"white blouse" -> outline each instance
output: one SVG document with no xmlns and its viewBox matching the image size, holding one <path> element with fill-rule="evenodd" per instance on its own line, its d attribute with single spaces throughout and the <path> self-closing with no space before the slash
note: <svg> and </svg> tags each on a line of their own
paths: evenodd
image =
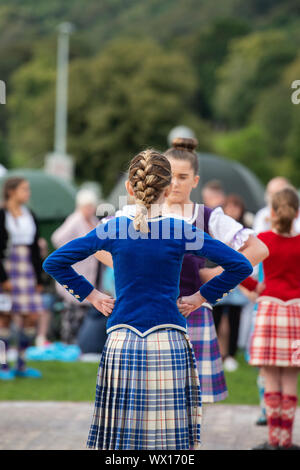
<svg viewBox="0 0 300 470">
<path fill-rule="evenodd" d="M 15 217 L 13 216 L 10 211 L 6 211 L 5 224 L 6 229 L 8 233 L 10 242 L 13 245 L 31 245 L 34 240 L 36 232 L 36 226 L 33 218 L 30 212 L 26 206 L 21 206 L 22 215 Z"/>
</svg>

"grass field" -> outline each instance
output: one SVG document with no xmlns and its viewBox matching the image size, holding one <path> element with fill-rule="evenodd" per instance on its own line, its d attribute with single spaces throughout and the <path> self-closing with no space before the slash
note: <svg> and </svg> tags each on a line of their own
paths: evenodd
<svg viewBox="0 0 300 470">
<path fill-rule="evenodd" d="M 39 369 L 44 376 L 40 379 L 27 379 L 17 378 L 12 381 L 0 381 L 0 400 L 20 400 L 24 401 L 28 400 L 51 401 L 93 401 L 95 394 L 95 388 L 98 364 L 81 362 L 67 363 L 51 361 L 47 362 L 29 362 L 28 365 Z M 256 385 L 257 369 L 248 365 L 245 360 L 243 353 L 240 352 L 237 357 L 239 364 L 239 369 L 233 373 L 226 373 L 226 377 L 229 393 L 229 397 L 220 403 L 235 404 L 258 404 L 258 394 Z M 298 385 L 298 394 L 300 398 L 300 379 Z"/>
</svg>

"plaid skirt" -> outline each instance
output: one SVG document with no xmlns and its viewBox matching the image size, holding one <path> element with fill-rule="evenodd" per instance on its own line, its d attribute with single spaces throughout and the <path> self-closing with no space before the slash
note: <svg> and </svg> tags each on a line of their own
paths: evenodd
<svg viewBox="0 0 300 470">
<path fill-rule="evenodd" d="M 25 314 L 29 313 L 40 312 L 43 310 L 42 298 L 41 294 L 36 291 L 36 278 L 33 266 L 31 260 L 31 251 L 29 246 L 23 245 L 12 245 L 9 250 L 9 254 L 5 261 L 5 267 L 8 278 L 12 285 L 12 292 L 10 293 L 12 300 L 12 304 L 11 313 L 21 313 Z"/>
<path fill-rule="evenodd" d="M 171 449 L 180 450 L 200 447 L 201 408 L 201 394 L 195 359 L 188 335 L 176 329 L 161 329 L 141 338 L 127 327 L 110 332 L 101 356 L 97 379 L 94 411 L 87 443 L 87 448 L 113 450 Z"/>
<path fill-rule="evenodd" d="M 296 299 L 288 302 L 284 302 L 277 299 L 268 298 L 270 299 L 258 300 L 258 309 L 256 314 L 254 330 L 251 340 L 250 349 L 250 357 L 249 364 L 256 366 L 298 367 L 300 367 L 300 299 Z"/>
<path fill-rule="evenodd" d="M 205 307 L 201 307 L 188 315 L 187 320 L 188 334 L 193 347 L 196 359 L 201 389 L 201 393 L 202 403 L 211 403 L 220 401 L 225 399 L 228 395 L 221 356 L 215 327 L 211 309 Z"/>
</svg>

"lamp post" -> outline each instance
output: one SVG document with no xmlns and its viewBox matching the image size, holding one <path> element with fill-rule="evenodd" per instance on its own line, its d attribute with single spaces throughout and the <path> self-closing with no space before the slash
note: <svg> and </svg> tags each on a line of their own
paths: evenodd
<svg viewBox="0 0 300 470">
<path fill-rule="evenodd" d="M 71 23 L 65 22 L 58 25 L 58 41 L 57 64 L 56 97 L 55 126 L 54 141 L 54 152 L 46 155 L 45 162 L 45 170 L 49 173 L 60 176 L 65 179 L 72 180 L 74 171 L 73 158 L 66 153 L 67 147 L 67 118 L 68 96 L 68 72 L 69 50 L 69 37 L 74 29 L 74 27 Z"/>
</svg>

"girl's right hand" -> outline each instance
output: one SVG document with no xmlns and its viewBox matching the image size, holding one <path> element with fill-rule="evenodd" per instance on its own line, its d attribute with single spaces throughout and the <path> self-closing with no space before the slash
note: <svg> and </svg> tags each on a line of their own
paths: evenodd
<svg viewBox="0 0 300 470">
<path fill-rule="evenodd" d="M 12 285 L 10 281 L 8 280 L 7 280 L 3 282 L 2 285 L 3 290 L 6 291 L 11 292 L 12 290 Z"/>
<path fill-rule="evenodd" d="M 114 298 L 95 289 L 85 298 L 87 299 L 94 307 L 106 316 L 108 316 L 112 313 L 113 307 L 114 309 L 115 300 Z"/>
</svg>

